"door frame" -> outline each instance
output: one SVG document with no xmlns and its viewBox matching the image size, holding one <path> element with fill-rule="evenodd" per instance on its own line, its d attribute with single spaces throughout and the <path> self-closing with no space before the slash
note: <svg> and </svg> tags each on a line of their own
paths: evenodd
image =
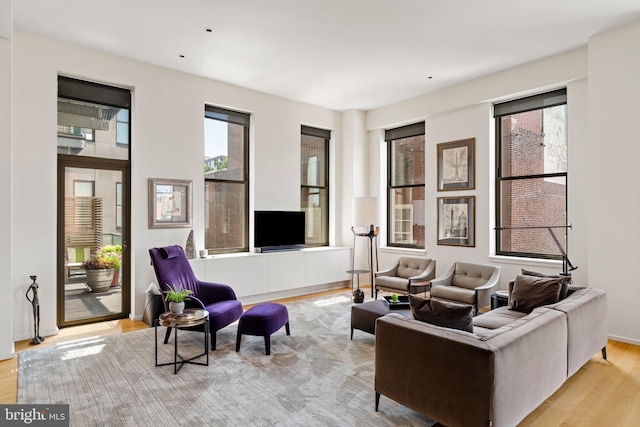
<svg viewBox="0 0 640 427">
<path fill-rule="evenodd" d="M 127 318 L 131 310 L 131 279 L 130 234 L 131 212 L 130 164 L 129 160 L 123 160 L 77 156 L 59 154 L 57 160 L 57 270 L 56 277 L 57 327 L 65 327 L 123 318 Z M 122 287 L 122 312 L 116 314 L 69 321 L 65 321 L 65 208 L 65 169 L 69 167 L 74 168 L 97 169 L 120 171 L 122 175 L 122 269 L 121 273 Z"/>
</svg>

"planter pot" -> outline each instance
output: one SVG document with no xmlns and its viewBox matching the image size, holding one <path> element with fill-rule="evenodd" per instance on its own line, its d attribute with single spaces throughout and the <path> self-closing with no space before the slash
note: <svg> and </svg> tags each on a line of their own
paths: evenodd
<svg viewBox="0 0 640 427">
<path fill-rule="evenodd" d="M 120 279 L 120 270 L 122 269 L 115 269 L 114 271 L 113 278 L 111 283 L 111 287 L 114 287 L 119 286 L 120 282 L 119 277 Z"/>
<path fill-rule="evenodd" d="M 185 302 L 184 301 L 180 302 L 176 302 L 170 301 L 169 304 L 169 309 L 172 313 L 177 314 L 182 314 L 185 306 Z"/>
<path fill-rule="evenodd" d="M 103 292 L 107 291 L 111 286 L 113 279 L 114 269 L 103 269 L 99 270 L 86 270 L 87 280 L 87 285 L 91 288 L 92 292 L 96 293 Z"/>
</svg>

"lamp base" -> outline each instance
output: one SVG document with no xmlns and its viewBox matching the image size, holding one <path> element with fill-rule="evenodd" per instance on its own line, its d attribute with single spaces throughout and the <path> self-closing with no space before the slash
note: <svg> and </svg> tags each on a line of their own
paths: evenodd
<svg viewBox="0 0 640 427">
<path fill-rule="evenodd" d="M 356 303 L 363 303 L 364 301 L 364 293 L 361 289 L 357 289 L 353 291 L 353 302 Z"/>
</svg>

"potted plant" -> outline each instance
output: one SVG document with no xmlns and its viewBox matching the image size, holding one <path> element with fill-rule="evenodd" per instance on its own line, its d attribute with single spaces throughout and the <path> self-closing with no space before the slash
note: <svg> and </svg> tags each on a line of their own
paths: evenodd
<svg viewBox="0 0 640 427">
<path fill-rule="evenodd" d="M 169 290 L 164 292 L 166 294 L 165 301 L 169 301 L 169 309 L 172 313 L 179 314 L 183 313 L 184 308 L 185 304 L 184 300 L 189 300 L 188 295 L 193 293 L 191 290 L 183 288 L 182 286 L 174 286 L 167 284 Z"/>
<path fill-rule="evenodd" d="M 88 285 L 94 293 L 107 291 L 110 287 L 113 280 L 114 269 L 117 262 L 113 257 L 104 257 L 99 254 L 95 254 L 82 264 L 82 268 L 86 271 Z"/>
<path fill-rule="evenodd" d="M 107 245 L 102 248 L 98 251 L 98 255 L 104 258 L 109 259 L 114 261 L 114 269 L 113 278 L 111 284 L 112 287 L 119 285 L 120 280 L 120 276 L 122 255 L 122 245 Z"/>
</svg>

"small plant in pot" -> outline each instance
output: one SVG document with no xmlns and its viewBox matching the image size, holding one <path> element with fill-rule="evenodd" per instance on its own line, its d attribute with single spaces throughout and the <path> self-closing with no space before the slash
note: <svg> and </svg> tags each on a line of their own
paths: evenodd
<svg viewBox="0 0 640 427">
<path fill-rule="evenodd" d="M 169 290 L 164 292 L 166 294 L 165 301 L 169 301 L 169 309 L 172 313 L 177 314 L 182 314 L 185 306 L 185 301 L 191 299 L 187 296 L 193 293 L 190 289 L 185 289 L 181 286 L 174 286 L 167 284 Z"/>
<path fill-rule="evenodd" d="M 112 260 L 114 263 L 114 270 L 113 279 L 111 285 L 113 287 L 119 285 L 120 279 L 120 272 L 122 261 L 122 245 L 108 245 L 103 247 L 99 250 L 97 254 L 101 257 L 105 259 Z"/>
<path fill-rule="evenodd" d="M 92 292 L 104 292 L 110 288 L 113 278 L 113 272 L 119 262 L 110 257 L 104 257 L 98 254 L 95 254 L 81 265 L 86 272 L 87 278 L 87 285 L 91 288 Z"/>
</svg>

